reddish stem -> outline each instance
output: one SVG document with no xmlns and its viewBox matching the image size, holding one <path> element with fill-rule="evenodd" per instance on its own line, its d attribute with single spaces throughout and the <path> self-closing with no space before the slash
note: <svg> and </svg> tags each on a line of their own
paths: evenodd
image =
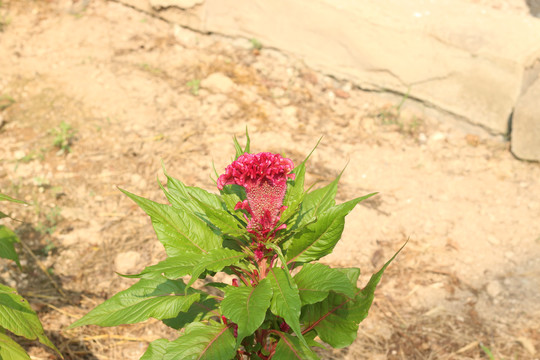
<svg viewBox="0 0 540 360">
<path fill-rule="evenodd" d="M 231 270 L 241 279 L 246 286 L 250 286 L 250 284 L 239 271 L 236 270 L 236 268 L 231 266 Z"/>
</svg>

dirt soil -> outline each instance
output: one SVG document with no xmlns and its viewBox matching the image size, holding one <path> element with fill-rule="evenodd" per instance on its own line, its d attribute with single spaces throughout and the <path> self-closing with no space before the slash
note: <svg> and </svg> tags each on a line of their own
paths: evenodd
<svg viewBox="0 0 540 360">
<path fill-rule="evenodd" d="M 243 141 L 246 124 L 250 130 L 253 151 L 279 152 L 299 163 L 323 135 L 322 141 L 308 164 L 307 185 L 323 186 L 346 168 L 337 197 L 340 202 L 378 190 L 379 195 L 355 209 L 348 218 L 342 241 L 324 262 L 333 266 L 360 266 L 362 284 L 409 238 L 407 246 L 384 275 L 368 319 L 361 324 L 356 342 L 347 349 L 320 351 L 323 359 L 487 359 L 490 351 L 496 359 L 540 359 L 540 164 L 517 161 L 510 153 L 507 141 L 467 127 L 408 99 L 360 91 L 351 84 L 310 70 L 300 61 L 273 49 L 256 49 L 250 41 L 192 32 L 112 1 L 73 2 L 40 0 L 24 2 L 3 0 L 0 11 L 0 191 L 28 201 L 31 206 L 1 205 L 24 223 L 5 222 L 21 235 L 22 273 L 11 262 L 0 262 L 3 283 L 17 287 L 36 309 L 50 337 L 67 359 L 139 359 L 149 342 L 160 337 L 175 338 L 175 333 L 156 321 L 112 328 L 89 326 L 66 331 L 67 325 L 132 282 L 117 275 L 115 271 L 135 273 L 166 256 L 152 229 L 149 218 L 118 190 L 117 186 L 160 202 L 166 202 L 155 179 L 163 180 L 162 161 L 170 174 L 186 183 L 214 191 L 212 161 L 220 173 L 233 157 L 232 135 Z M 54 354 L 35 343 L 23 342 L 34 359 L 54 359 Z"/>
</svg>

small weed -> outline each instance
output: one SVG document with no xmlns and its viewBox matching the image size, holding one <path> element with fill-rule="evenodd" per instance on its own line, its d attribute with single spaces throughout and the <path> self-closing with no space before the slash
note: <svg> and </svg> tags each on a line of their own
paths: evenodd
<svg viewBox="0 0 540 360">
<path fill-rule="evenodd" d="M 6 109 L 15 103 L 15 101 L 11 96 L 7 95 L 0 95 L 0 111 L 2 111 Z M 2 30 L 2 18 L 0 14 L 0 33 Z"/>
<path fill-rule="evenodd" d="M 40 177 L 35 177 L 32 179 L 35 185 L 39 187 L 48 188 L 50 187 L 50 183 L 48 179 Z"/>
<path fill-rule="evenodd" d="M 252 49 L 255 50 L 259 51 L 261 50 L 263 46 L 261 42 L 257 39 L 255 38 L 251 38 L 250 41 L 252 45 Z"/>
<path fill-rule="evenodd" d="M 186 86 L 189 88 L 192 95 L 196 96 L 199 94 L 200 84 L 200 80 L 198 79 L 194 79 L 186 83 Z"/>
<path fill-rule="evenodd" d="M 37 159 L 38 160 L 43 161 L 45 157 L 46 149 L 42 148 L 38 151 L 32 151 L 28 154 L 18 160 L 18 162 L 23 163 L 28 163 L 32 161 Z"/>
<path fill-rule="evenodd" d="M 380 108 L 374 116 L 379 119 L 381 124 L 386 126 L 390 126 L 391 129 L 405 135 L 413 137 L 417 137 L 420 132 L 422 132 L 424 126 L 424 122 L 422 118 L 415 115 L 409 116 L 404 116 L 402 113 L 402 108 L 405 102 L 409 97 L 409 89 L 406 94 L 404 94 L 399 103 L 396 105 L 387 104 Z"/>
<path fill-rule="evenodd" d="M 492 353 L 490 349 L 482 344 L 480 344 L 480 346 L 481 348 L 488 357 L 491 360 L 495 360 L 495 356 Z"/>
<path fill-rule="evenodd" d="M 59 149 L 57 154 L 60 155 L 71 152 L 71 148 L 75 135 L 75 130 L 66 122 L 62 121 L 58 128 L 52 129 L 51 132 L 55 137 L 53 141 L 53 145 Z"/>
<path fill-rule="evenodd" d="M 58 206 L 54 206 L 51 210 L 45 213 L 45 219 L 42 221 L 40 220 L 35 228 L 40 234 L 45 235 L 52 235 L 55 231 L 58 224 L 61 218 L 61 208 Z M 36 211 L 38 215 L 43 212 L 38 205 Z"/>
<path fill-rule="evenodd" d="M 160 69 L 147 63 L 141 63 L 143 64 L 139 64 L 139 66 L 142 70 L 147 72 L 153 75 L 160 76 L 164 74 L 163 70 Z"/>
<path fill-rule="evenodd" d="M 4 14 L 0 13 L 0 32 L 3 32 L 7 26 L 11 23 L 11 18 L 8 16 Z M 0 5 L 1 7 L 1 3 Z"/>
</svg>

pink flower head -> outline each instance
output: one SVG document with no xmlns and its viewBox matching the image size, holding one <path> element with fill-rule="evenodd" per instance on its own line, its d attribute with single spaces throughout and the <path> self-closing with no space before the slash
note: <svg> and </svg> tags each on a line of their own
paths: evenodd
<svg viewBox="0 0 540 360">
<path fill-rule="evenodd" d="M 295 175 L 290 173 L 294 166 L 291 160 L 280 155 L 266 152 L 255 154 L 245 153 L 226 168 L 225 173 L 220 176 L 217 181 L 218 188 L 222 190 L 225 185 L 234 184 L 244 187 L 246 191 L 247 200 L 240 202 L 236 205 L 235 210 L 244 209 L 252 216 L 248 221 L 247 230 L 256 236 L 259 241 L 263 241 L 274 235 L 276 231 L 282 229 L 285 225 L 275 228 L 284 209 L 283 202 L 286 191 L 286 185 L 287 179 L 294 179 Z"/>
</svg>

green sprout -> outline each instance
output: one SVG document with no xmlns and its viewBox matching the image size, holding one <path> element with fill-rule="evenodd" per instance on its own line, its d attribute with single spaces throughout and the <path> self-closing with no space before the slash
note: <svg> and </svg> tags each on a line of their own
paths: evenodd
<svg viewBox="0 0 540 360">
<path fill-rule="evenodd" d="M 251 38 L 250 41 L 252 45 L 252 49 L 260 51 L 261 50 L 263 46 L 261 42 L 257 39 L 255 38 Z"/>
<path fill-rule="evenodd" d="M 189 88 L 192 95 L 196 96 L 199 94 L 200 84 L 200 79 L 194 79 L 186 83 L 186 86 Z"/>
<path fill-rule="evenodd" d="M 58 154 L 59 155 L 65 154 L 70 152 L 73 141 L 75 137 L 75 130 L 67 122 L 62 121 L 59 126 L 59 127 L 51 130 L 51 133 L 55 136 L 53 141 L 53 145 L 59 149 Z"/>
</svg>

